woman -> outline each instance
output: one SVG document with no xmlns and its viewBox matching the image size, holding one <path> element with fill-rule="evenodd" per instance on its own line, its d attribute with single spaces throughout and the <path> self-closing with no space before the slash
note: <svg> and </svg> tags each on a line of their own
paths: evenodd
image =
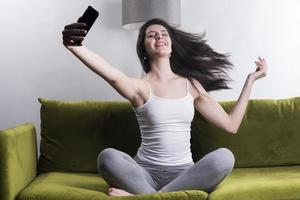
<svg viewBox="0 0 300 200">
<path fill-rule="evenodd" d="M 76 23 L 65 26 L 63 33 L 63 44 L 88 67 L 103 78 L 123 96 L 131 102 L 140 126 L 142 143 L 135 157 L 131 157 L 125 153 L 112 148 L 105 149 L 99 154 L 97 163 L 99 172 L 110 186 L 108 194 L 112 196 L 119 196 L 194 189 L 199 189 L 211 192 L 232 170 L 234 166 L 234 156 L 229 149 L 221 148 L 209 153 L 195 163 L 193 162 L 190 147 L 190 128 L 194 113 L 194 108 L 210 122 L 232 134 L 236 134 L 244 115 L 252 86 L 256 80 L 265 76 L 267 69 L 266 61 L 260 58 L 256 63 L 256 71 L 248 75 L 240 96 L 229 114 L 209 95 L 208 91 L 228 88 L 226 82 L 230 79 L 225 71 L 233 66 L 228 60 L 227 56 L 216 52 L 203 40 L 203 36 L 189 33 L 173 28 L 161 19 L 152 19 L 145 23 L 140 29 L 137 45 L 137 52 L 146 75 L 141 78 L 130 78 L 112 66 L 99 56 L 89 50 L 81 44 L 85 35 L 84 24 Z"/>
</svg>

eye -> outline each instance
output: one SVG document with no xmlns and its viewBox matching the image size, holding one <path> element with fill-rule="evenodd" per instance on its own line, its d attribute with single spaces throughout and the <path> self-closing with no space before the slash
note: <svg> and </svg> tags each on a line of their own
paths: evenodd
<svg viewBox="0 0 300 200">
<path fill-rule="evenodd" d="M 158 35 L 159 34 L 155 33 L 157 34 L 151 33 L 147 35 L 146 38 L 152 38 Z M 169 36 L 168 33 L 164 33 L 166 32 L 162 33 L 162 36 L 167 37 Z"/>
</svg>

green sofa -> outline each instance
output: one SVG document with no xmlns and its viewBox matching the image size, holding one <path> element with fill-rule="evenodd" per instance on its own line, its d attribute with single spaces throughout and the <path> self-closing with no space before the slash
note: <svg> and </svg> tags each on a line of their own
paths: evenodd
<svg viewBox="0 0 300 200">
<path fill-rule="evenodd" d="M 221 147 L 229 148 L 234 154 L 236 161 L 232 173 L 223 180 L 214 191 L 209 194 L 200 190 L 190 190 L 121 197 L 107 197 L 108 184 L 97 174 L 96 163 L 97 155 L 104 148 L 113 147 L 134 156 L 140 143 L 139 127 L 130 103 L 125 101 L 85 101 L 71 102 L 54 100 L 38 99 L 41 104 L 41 133 L 40 156 L 37 160 L 36 130 L 32 123 L 26 123 L 13 128 L 5 129 L 0 132 L 0 200 L 102 200 L 106 199 L 155 200 L 202 200 L 206 199 L 215 200 L 293 200 L 300 199 L 300 96 L 286 99 L 250 99 L 244 118 L 237 134 L 230 134 L 211 125 L 196 111 L 192 125 L 192 152 L 194 161 L 198 160 L 207 153 Z M 234 101 L 223 101 L 219 103 L 228 112 L 234 105 Z"/>
</svg>

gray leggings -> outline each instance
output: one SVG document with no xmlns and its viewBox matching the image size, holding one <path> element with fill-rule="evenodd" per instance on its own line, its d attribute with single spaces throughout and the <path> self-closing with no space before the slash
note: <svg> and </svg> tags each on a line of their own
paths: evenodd
<svg viewBox="0 0 300 200">
<path fill-rule="evenodd" d="M 97 161 L 97 165 L 99 173 L 110 186 L 121 189 L 133 194 L 147 194 L 159 192 L 165 192 L 183 190 L 189 190 L 196 189 L 203 190 L 209 193 L 231 172 L 234 166 L 235 159 L 231 151 L 226 148 L 220 148 L 207 154 L 201 159 L 195 163 L 185 164 L 187 165 L 169 166 L 156 165 L 144 163 L 136 157 L 132 158 L 127 154 L 112 148 L 108 148 L 100 152 Z"/>
</svg>

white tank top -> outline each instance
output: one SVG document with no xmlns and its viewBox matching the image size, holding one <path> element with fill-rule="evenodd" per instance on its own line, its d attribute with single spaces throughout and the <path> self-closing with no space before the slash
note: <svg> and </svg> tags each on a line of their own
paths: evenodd
<svg viewBox="0 0 300 200">
<path fill-rule="evenodd" d="M 192 96 L 188 90 L 188 80 L 186 79 L 187 96 L 179 98 L 169 98 L 159 97 L 152 93 L 150 84 L 146 81 L 148 85 L 150 93 L 148 100 L 141 106 L 132 108 L 135 113 L 139 124 L 142 141 L 137 153 L 138 159 L 144 162 L 160 165 L 169 165 L 167 166 L 181 165 L 189 163 L 193 163 L 190 147 L 190 137 L 191 125 L 194 115 L 194 101 Z"/>
</svg>

